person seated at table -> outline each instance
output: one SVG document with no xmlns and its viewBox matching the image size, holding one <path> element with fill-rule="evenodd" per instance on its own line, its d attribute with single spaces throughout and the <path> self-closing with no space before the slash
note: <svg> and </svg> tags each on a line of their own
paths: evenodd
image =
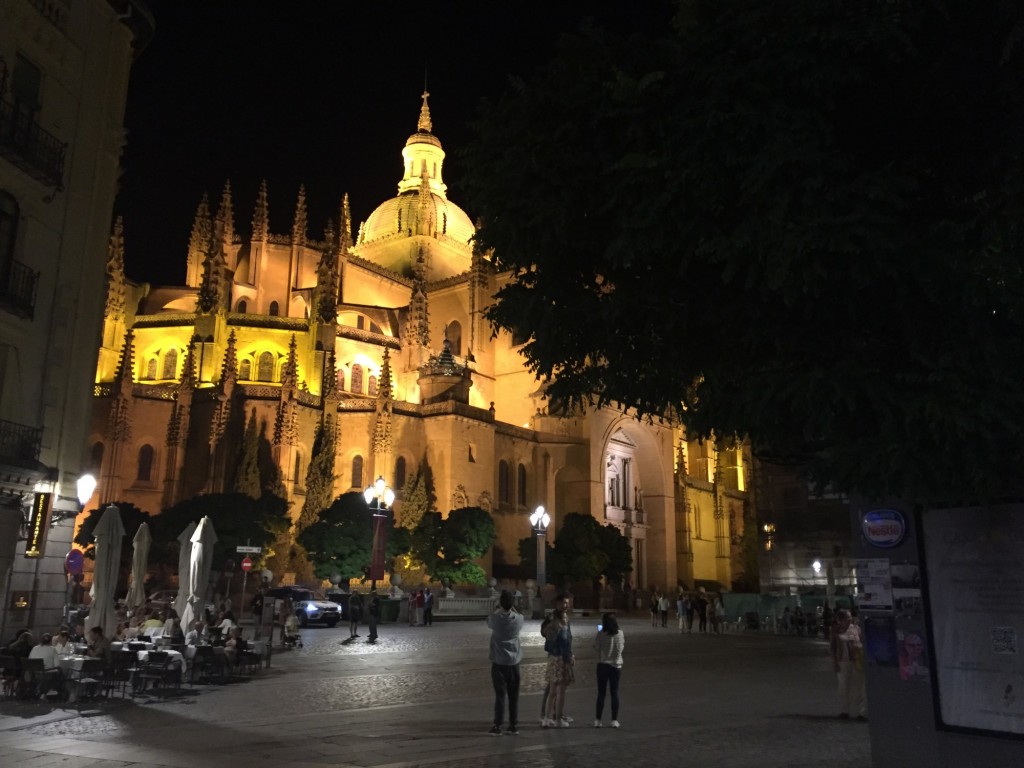
<svg viewBox="0 0 1024 768">
<path fill-rule="evenodd" d="M 28 659 L 42 659 L 44 662 L 44 669 L 53 669 L 58 667 L 58 654 L 52 643 L 52 634 L 46 633 L 41 636 L 39 644 L 31 648 Z"/>
<path fill-rule="evenodd" d="M 74 645 L 70 636 L 70 630 L 66 625 L 62 625 L 58 633 L 52 640 L 52 645 L 58 656 L 68 656 L 73 654 L 74 650 Z"/>
<path fill-rule="evenodd" d="M 197 620 L 193 622 L 191 627 L 185 635 L 184 640 L 186 645 L 193 646 L 203 645 L 207 644 L 208 638 L 204 621 Z"/>
<path fill-rule="evenodd" d="M 75 625 L 70 637 L 71 643 L 83 643 L 87 641 L 85 626 L 83 622 L 79 621 Z"/>
<path fill-rule="evenodd" d="M 152 635 L 154 630 L 159 629 L 163 629 L 166 619 L 166 618 L 156 611 L 146 617 L 141 627 L 140 634 Z"/>
<path fill-rule="evenodd" d="M 31 650 L 35 645 L 34 636 L 30 630 L 24 629 L 18 631 L 13 642 L 7 646 L 7 654 L 19 659 L 24 659 L 29 657 Z"/>
<path fill-rule="evenodd" d="M 242 636 L 242 631 L 240 627 L 234 626 L 230 631 L 230 633 L 225 644 L 225 653 L 229 660 L 234 665 L 238 665 L 242 652 L 248 649 L 248 643 Z"/>
<path fill-rule="evenodd" d="M 220 632 L 222 637 L 227 638 L 230 636 L 231 630 L 237 627 L 234 615 L 229 609 L 223 612 L 221 619 L 217 625 L 217 628 Z"/>
<path fill-rule="evenodd" d="M 110 640 L 105 635 L 102 627 L 96 626 L 89 630 L 88 635 L 88 644 L 87 655 L 91 657 L 102 658 L 109 663 L 111 652 Z"/>
<path fill-rule="evenodd" d="M 163 636 L 166 638 L 171 638 L 172 642 L 179 643 L 183 641 L 183 631 L 178 614 L 174 608 L 169 608 L 166 613 L 166 618 L 163 629 Z"/>
</svg>

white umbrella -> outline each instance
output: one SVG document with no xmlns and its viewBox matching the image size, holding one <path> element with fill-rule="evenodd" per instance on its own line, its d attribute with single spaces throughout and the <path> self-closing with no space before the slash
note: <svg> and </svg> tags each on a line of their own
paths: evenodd
<svg viewBox="0 0 1024 768">
<path fill-rule="evenodd" d="M 144 605 L 146 600 L 145 589 L 145 581 L 148 562 L 148 557 L 152 542 L 151 534 L 147 522 L 142 522 L 133 540 L 133 554 L 131 584 L 126 597 L 126 607 L 131 610 Z"/>
<path fill-rule="evenodd" d="M 188 602 L 190 587 L 190 580 L 189 576 L 191 559 L 192 537 L 197 527 L 196 522 L 191 522 L 177 538 L 180 544 L 178 568 L 178 592 L 173 605 L 178 616 L 182 617 Z M 188 625 L 183 623 L 182 628 L 187 629 Z"/>
<path fill-rule="evenodd" d="M 207 587 L 212 569 L 213 549 L 217 539 L 212 523 L 208 517 L 203 517 L 191 538 L 190 582 L 189 599 L 181 618 L 181 627 L 189 627 L 196 618 L 203 615 Z"/>
<path fill-rule="evenodd" d="M 95 541 L 95 561 L 93 583 L 93 599 L 85 625 L 89 629 L 99 626 L 107 636 L 113 636 L 116 623 L 114 596 L 119 573 L 122 543 L 125 533 L 118 506 L 108 505 L 93 533 Z"/>
</svg>

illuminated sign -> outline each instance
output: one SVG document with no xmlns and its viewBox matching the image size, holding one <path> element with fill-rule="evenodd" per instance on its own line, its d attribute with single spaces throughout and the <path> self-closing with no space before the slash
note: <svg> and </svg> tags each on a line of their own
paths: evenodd
<svg viewBox="0 0 1024 768">
<path fill-rule="evenodd" d="M 906 533 L 906 523 L 904 517 L 899 511 L 891 509 L 877 509 L 865 513 L 862 520 L 862 530 L 867 541 L 875 547 L 890 548 L 897 546 L 902 542 Z"/>
<path fill-rule="evenodd" d="M 28 539 L 26 543 L 25 558 L 39 558 L 43 556 L 50 524 L 53 499 L 53 493 L 35 493 L 28 523 Z"/>
</svg>

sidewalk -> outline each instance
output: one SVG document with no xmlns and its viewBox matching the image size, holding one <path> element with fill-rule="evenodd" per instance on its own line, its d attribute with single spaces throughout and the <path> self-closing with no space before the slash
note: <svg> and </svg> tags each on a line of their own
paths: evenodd
<svg viewBox="0 0 1024 768">
<path fill-rule="evenodd" d="M 304 767 L 342 766 L 472 768 L 575 765 L 584 762 L 589 768 L 699 764 L 741 768 L 760 766 L 868 768 L 871 759 L 866 725 L 835 720 L 834 683 L 822 641 L 746 633 L 712 636 L 680 635 L 676 629 L 653 628 L 643 619 L 623 618 L 626 643 L 620 730 L 591 728 L 595 693 L 592 641 L 595 619 L 574 621 L 578 681 L 569 689 L 566 711 L 577 719 L 571 729 L 542 729 L 537 725 L 544 659 L 537 621 L 526 621 L 519 736 L 488 737 L 493 703 L 486 652 L 489 633 L 482 622 L 450 622 L 427 628 L 382 624 L 380 643 L 347 642 L 347 629 L 304 629 L 304 649 L 275 654 L 271 670 L 248 681 L 221 686 L 201 686 L 174 698 L 114 702 L 84 716 L 60 712 L 30 714 L 15 703 L 0 704 L 0 764 L 7 766 L 167 766 L 196 768 L 230 765 Z"/>
</svg>

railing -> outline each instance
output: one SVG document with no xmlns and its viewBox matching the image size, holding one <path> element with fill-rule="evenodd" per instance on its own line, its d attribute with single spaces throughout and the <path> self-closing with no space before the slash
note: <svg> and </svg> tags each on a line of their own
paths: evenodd
<svg viewBox="0 0 1024 768">
<path fill-rule="evenodd" d="M 41 447 L 42 429 L 0 419 L 0 459 L 12 459 L 30 462 L 38 461 Z"/>
<path fill-rule="evenodd" d="M 0 280 L 0 305 L 20 317 L 30 319 L 34 318 L 34 311 L 39 273 L 16 260 L 12 260 Z"/>
<path fill-rule="evenodd" d="M 17 110 L 13 103 L 5 99 L 0 99 L 0 153 L 31 176 L 48 185 L 59 189 L 63 188 L 63 176 L 65 156 L 67 145 L 40 127 L 29 113 Z"/>
<path fill-rule="evenodd" d="M 439 596 L 437 600 L 437 606 L 435 610 L 435 616 L 444 617 L 486 617 L 495 609 L 497 602 L 497 597 L 492 598 L 466 597 L 449 597 Z"/>
</svg>

